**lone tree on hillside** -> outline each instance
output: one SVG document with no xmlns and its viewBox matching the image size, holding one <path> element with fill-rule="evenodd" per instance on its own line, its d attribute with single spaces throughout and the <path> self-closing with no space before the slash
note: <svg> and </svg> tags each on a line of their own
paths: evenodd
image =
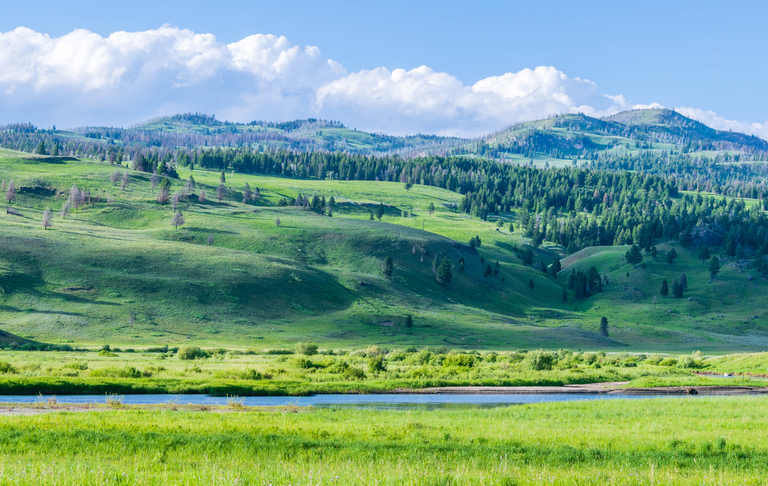
<svg viewBox="0 0 768 486">
<path fill-rule="evenodd" d="M 376 217 L 380 222 L 384 214 L 385 210 L 383 203 L 379 203 L 381 204 L 376 208 Z"/>
<path fill-rule="evenodd" d="M 461 257 L 459 261 L 459 271 L 463 273 L 465 270 L 465 261 L 463 257 Z M 422 260 L 423 262 L 423 258 L 422 256 Z"/>
<path fill-rule="evenodd" d="M 600 335 L 605 337 L 609 337 L 609 333 L 608 320 L 606 317 L 602 317 L 600 321 L 599 332 Z"/>
<path fill-rule="evenodd" d="M 679 279 L 682 289 L 687 291 L 688 287 L 687 277 L 685 273 L 681 273 L 680 280 Z"/>
<path fill-rule="evenodd" d="M 665 279 L 663 279 L 661 287 L 660 294 L 665 297 L 669 295 L 669 290 L 668 281 Z"/>
<path fill-rule="evenodd" d="M 387 278 L 390 278 L 393 274 L 393 262 L 391 256 L 388 255 L 385 259 L 382 265 L 382 271 Z"/>
<path fill-rule="evenodd" d="M 217 188 L 217 198 L 219 203 L 221 203 L 225 195 L 226 189 L 227 188 L 223 185 L 225 184 L 220 184 Z"/>
<path fill-rule="evenodd" d="M 116 170 L 110 174 L 110 180 L 115 186 L 117 183 L 120 179 L 120 172 L 118 169 L 114 169 Z"/>
<path fill-rule="evenodd" d="M 279 227 L 281 225 L 281 221 L 279 217 L 277 217 L 275 222 L 277 227 Z"/>
<path fill-rule="evenodd" d="M 129 183 L 129 175 L 127 171 L 127 170 L 123 172 L 123 174 L 121 184 L 121 190 L 125 191 L 128 189 Z"/>
<path fill-rule="evenodd" d="M 436 279 L 438 283 L 445 285 L 449 285 L 452 279 L 451 264 L 447 257 L 442 260 L 436 271 Z"/>
<path fill-rule="evenodd" d="M 203 205 L 206 201 L 205 189 L 201 189 L 201 191 L 198 197 L 199 202 Z"/>
<path fill-rule="evenodd" d="M 406 191 L 411 191 L 409 190 L 413 187 L 413 183 L 409 181 L 405 183 L 404 187 Z"/>
<path fill-rule="evenodd" d="M 562 298 L 563 302 L 567 302 L 568 301 L 568 297 L 567 290 L 565 289 L 563 289 L 563 293 Z"/>
<path fill-rule="evenodd" d="M 430 203 L 427 209 L 430 216 L 432 216 L 435 211 L 435 207 L 433 202 L 430 202 Z"/>
<path fill-rule="evenodd" d="M 177 191 L 176 191 L 171 198 L 171 203 L 173 211 L 177 211 L 176 210 L 181 198 L 181 194 Z"/>
<path fill-rule="evenodd" d="M 530 278 L 528 285 L 530 291 L 533 292 L 533 291 L 535 287 L 534 281 L 531 279 Z"/>
<path fill-rule="evenodd" d="M 15 188 L 14 181 L 10 180 L 6 190 L 5 197 L 8 203 L 12 203 L 15 199 Z"/>
<path fill-rule="evenodd" d="M 408 314 L 409 315 L 406 315 L 405 323 L 405 327 L 410 329 L 411 328 L 413 327 L 413 320 L 412 315 Z"/>
<path fill-rule="evenodd" d="M 698 254 L 698 256 L 701 260 L 705 261 L 709 259 L 711 255 L 709 250 L 707 246 L 703 246 L 700 250 Z"/>
<path fill-rule="evenodd" d="M 44 229 L 45 230 L 51 227 L 52 225 L 52 212 L 50 208 L 46 208 L 43 214 L 42 221 L 42 225 Z"/>
<path fill-rule="evenodd" d="M 630 250 L 626 254 L 625 256 L 628 263 L 635 265 L 642 263 L 643 257 L 640 249 L 637 244 L 633 244 Z"/>
<path fill-rule="evenodd" d="M 709 271 L 711 278 L 711 280 L 714 279 L 717 274 L 719 274 L 720 270 L 720 261 L 718 257 L 714 256 L 711 260 L 709 267 Z"/>
<path fill-rule="evenodd" d="M 248 204 L 248 202 L 252 199 L 253 195 L 253 194 L 248 183 L 246 183 L 243 192 L 243 204 Z"/>
<path fill-rule="evenodd" d="M 177 230 L 179 226 L 180 226 L 184 225 L 185 221 L 183 214 L 179 211 L 177 211 L 174 215 L 171 222 L 175 227 Z"/>
<path fill-rule="evenodd" d="M 220 183 L 223 184 L 227 181 L 226 180 L 225 172 L 223 169 L 220 176 Z"/>
<path fill-rule="evenodd" d="M 210 246 L 213 245 L 214 241 L 213 235 L 209 233 L 206 239 L 206 243 Z"/>
</svg>

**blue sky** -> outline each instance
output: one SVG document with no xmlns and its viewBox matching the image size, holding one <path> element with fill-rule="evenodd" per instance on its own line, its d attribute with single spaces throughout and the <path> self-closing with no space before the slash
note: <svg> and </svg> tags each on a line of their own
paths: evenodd
<svg viewBox="0 0 768 486">
<path fill-rule="evenodd" d="M 0 33 L 22 26 L 55 39 L 84 28 L 106 38 L 115 31 L 143 32 L 168 24 L 200 34 L 212 33 L 220 43 L 231 44 L 254 34 L 282 35 L 294 46 L 317 46 L 323 58 L 338 62 L 348 74 L 384 67 L 389 71 L 427 66 L 435 73 L 446 73 L 470 88 L 480 80 L 549 65 L 569 78 L 588 79 L 596 85 L 596 95 L 622 96 L 625 102 L 594 106 L 595 113 L 657 102 L 667 107 L 686 107 L 694 111 L 685 113 L 724 128 L 727 120 L 741 121 L 744 128 L 764 136 L 768 92 L 764 87 L 768 67 L 764 46 L 768 45 L 768 2 L 709 2 L 705 1 L 583 2 L 413 2 L 399 1 L 377 2 L 257 2 L 143 1 L 101 2 L 94 1 L 15 3 L 4 5 Z M 364 89 L 356 85 L 337 86 L 320 109 L 314 96 L 321 82 L 285 87 L 276 102 L 254 101 L 256 94 L 245 79 L 234 79 L 223 86 L 242 90 L 241 98 L 251 99 L 250 108 L 236 109 L 233 100 L 219 99 L 219 111 L 237 119 L 252 114 L 280 118 L 313 114 L 356 117 L 360 111 L 380 109 L 381 105 L 342 97 L 342 91 Z M 489 100 L 458 103 L 458 113 L 443 111 L 417 117 L 399 122 L 379 122 L 383 131 L 397 132 L 415 130 L 466 133 L 483 116 L 493 120 L 481 130 L 539 112 L 510 105 L 508 119 L 497 113 L 490 114 L 474 107 Z M 149 97 L 140 103 L 143 110 L 123 110 L 102 92 L 89 94 L 85 105 L 108 104 L 116 124 L 127 123 L 130 118 L 156 115 L 159 109 L 193 109 L 192 99 L 215 87 L 208 80 L 183 96 L 162 83 L 145 85 L 175 102 L 156 108 L 157 98 Z M 22 114 L 25 107 L 42 123 L 50 122 L 29 91 L 24 98 L 20 77 L 12 87 L 16 100 L 0 100 L 0 107 L 13 116 Z M 89 116 L 108 122 L 110 117 L 91 107 L 74 116 L 72 106 L 62 106 L 53 111 L 61 123 L 78 122 Z M 469 121 L 442 126 L 434 120 L 470 112 Z M 369 130 L 378 128 L 375 114 L 352 120 Z M 405 118 L 414 111 L 405 105 L 384 115 Z M 299 90 L 313 91 L 301 99 L 285 97 Z M 200 111 L 217 109 L 216 102 L 205 102 Z M 574 101 L 574 106 L 593 106 L 591 99 Z M 57 96 L 72 96 L 71 90 L 57 88 Z M 291 110 L 274 108 L 287 103 Z M 81 102 L 86 95 L 75 93 Z M 333 77 L 319 77 L 328 83 Z"/>
</svg>

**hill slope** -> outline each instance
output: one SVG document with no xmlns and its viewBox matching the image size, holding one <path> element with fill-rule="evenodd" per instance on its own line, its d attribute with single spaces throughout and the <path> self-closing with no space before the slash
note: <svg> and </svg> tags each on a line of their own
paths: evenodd
<svg viewBox="0 0 768 486">
<path fill-rule="evenodd" d="M 57 343 L 138 344 L 221 343 L 260 347 L 291 346 L 295 341 L 312 340 L 325 347 L 376 344 L 403 346 L 413 344 L 496 349 L 548 347 L 690 350 L 763 349 L 763 314 L 753 320 L 755 309 L 768 308 L 762 280 L 754 282 L 729 263 L 710 286 L 705 265 L 680 247 L 674 266 L 648 256 L 645 270 L 624 263 L 624 247 L 588 248 L 565 259 L 557 280 L 520 263 L 514 248 L 526 242 L 519 233 L 499 232 L 494 224 L 456 212 L 461 194 L 439 188 L 417 185 L 407 192 L 399 182 L 339 181 L 229 174 L 221 203 L 215 198 L 220 172 L 179 170 L 181 180 L 171 180 L 171 193 L 181 191 L 192 174 L 197 182 L 192 194 L 179 199 L 186 223 L 177 230 L 172 225 L 170 204 L 159 204 L 148 173 L 129 171 L 126 190 L 109 179 L 115 168 L 108 163 L 9 153 L 0 159 L 0 179 L 20 187 L 12 207 L 22 215 L 0 214 L 0 329 L 24 338 Z M 567 287 L 568 271 L 595 266 L 608 278 L 604 293 L 576 303 Z M 279 200 L 301 194 L 336 198 L 334 217 L 295 207 L 279 206 Z M 685 271 L 690 287 L 683 300 L 656 298 L 661 277 L 672 280 Z M 73 184 L 90 192 L 91 200 L 65 218 L 58 215 Z M 433 273 L 434 257 L 451 261 L 453 280 L 449 286 L 437 283 Z M 262 195 L 255 203 L 243 204 L 241 190 L 246 181 Z M 537 250 L 536 259 L 549 264 L 560 249 L 550 246 Z M 595 333 L 602 315 L 610 319 L 611 337 L 607 339 Z M 44 208 L 54 209 L 53 228 L 44 231 L 40 224 Z M 382 275 L 381 264 L 388 255 L 395 261 L 392 279 Z M 477 234 L 484 242 L 476 253 L 464 243 Z M 385 203 L 383 221 L 370 220 L 370 212 Z M 414 328 L 404 328 L 406 314 L 414 315 Z M 438 208 L 432 216 L 425 210 L 431 202 Z M 515 220 L 515 212 L 502 215 L 505 220 Z M 489 264 L 492 274 L 483 276 Z"/>
</svg>

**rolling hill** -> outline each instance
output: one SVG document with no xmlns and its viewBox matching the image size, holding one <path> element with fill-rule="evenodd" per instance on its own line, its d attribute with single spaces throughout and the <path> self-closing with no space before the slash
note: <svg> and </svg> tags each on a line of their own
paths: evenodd
<svg viewBox="0 0 768 486">
<path fill-rule="evenodd" d="M 535 252 L 534 265 L 524 265 L 515 251 L 529 242 L 520 232 L 512 233 L 455 210 L 462 195 L 442 188 L 416 185 L 408 192 L 400 183 L 301 179 L 228 173 L 222 202 L 215 200 L 220 172 L 179 169 L 180 179 L 170 180 L 171 192 L 182 191 L 190 175 L 197 183 L 192 193 L 179 199 L 186 223 L 177 229 L 172 226 L 170 204 L 158 204 L 149 174 L 124 169 L 129 181 L 125 191 L 109 177 L 117 169 L 107 162 L 30 155 L 6 151 L 0 158 L 0 180 L 14 180 L 18 191 L 11 207 L 22 215 L 0 214 L 0 329 L 24 339 L 56 343 L 131 345 L 193 342 L 263 348 L 291 346 L 298 341 L 315 341 L 324 347 L 369 345 L 440 345 L 468 349 L 560 348 L 656 350 L 762 350 L 768 343 L 768 328 L 761 310 L 768 307 L 763 279 L 754 280 L 736 259 L 726 259 L 722 273 L 710 284 L 706 266 L 691 252 L 677 246 L 678 258 L 672 266 L 664 262 L 663 252 L 672 247 L 660 240 L 660 257 L 645 256 L 645 269 L 627 264 L 623 257 L 626 247 L 590 247 L 564 259 L 559 279 L 540 273 L 534 266 L 564 255 L 562 248 L 546 244 Z M 568 271 L 595 266 L 606 279 L 603 292 L 578 302 L 567 288 Z M 332 217 L 279 202 L 300 195 L 332 197 L 338 202 Z M 662 298 L 657 294 L 661 279 L 673 280 L 685 271 L 690 286 L 683 299 Z M 73 184 L 90 193 L 90 200 L 65 219 L 58 215 Z M 453 278 L 449 285 L 438 284 L 433 273 L 434 257 L 451 261 Z M 241 191 L 244 184 L 259 188 L 261 199 L 243 205 Z M 601 316 L 609 317 L 612 334 L 607 338 L 596 333 Z M 50 230 L 41 228 L 42 213 L 49 206 L 56 213 Z M 381 264 L 388 255 L 394 260 L 393 277 L 384 277 Z M 382 221 L 370 219 L 379 204 L 386 205 Z M 517 221 L 517 210 L 498 215 L 503 221 Z M 476 234 L 483 240 L 477 251 L 466 244 Z M 407 314 L 414 315 L 414 328 L 403 327 Z M 484 277 L 487 264 L 499 272 Z M 431 202 L 437 209 L 431 216 L 426 209 Z"/>
</svg>

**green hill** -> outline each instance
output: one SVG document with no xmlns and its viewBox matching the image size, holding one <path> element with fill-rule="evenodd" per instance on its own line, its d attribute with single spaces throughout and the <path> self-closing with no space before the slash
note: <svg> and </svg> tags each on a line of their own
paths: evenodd
<svg viewBox="0 0 768 486">
<path fill-rule="evenodd" d="M 296 179 L 228 173 L 223 201 L 215 198 L 220 172 L 179 169 L 181 180 L 171 180 L 171 193 L 182 190 L 190 174 L 198 181 L 194 191 L 178 203 L 186 222 L 177 230 L 171 225 L 172 209 L 157 202 L 149 174 L 129 170 L 126 191 L 109 179 L 116 167 L 104 162 L 6 152 L 0 159 L 0 180 L 15 180 L 17 199 L 9 206 L 22 215 L 0 213 L 0 329 L 26 339 L 53 343 L 121 345 L 178 343 L 224 344 L 263 348 L 290 346 L 297 341 L 315 341 L 325 347 L 368 345 L 440 345 L 469 349 L 560 348 L 662 350 L 761 350 L 768 342 L 761 309 L 768 308 L 763 281 L 750 281 L 736 261 L 727 261 L 720 276 L 710 285 L 706 266 L 680 247 L 674 265 L 664 264 L 665 245 L 659 243 L 660 257 L 646 256 L 645 270 L 624 263 L 625 247 L 588 248 L 564 259 L 559 279 L 551 278 L 518 260 L 515 249 L 528 243 L 521 235 L 455 211 L 462 195 L 445 189 L 417 185 L 407 192 L 401 183 Z M 603 292 L 577 303 L 567 285 L 569 271 L 592 266 L 608 278 Z M 304 208 L 279 206 L 281 199 L 298 195 L 332 197 L 338 202 L 332 218 Z M 683 299 L 657 298 L 661 278 L 677 279 L 684 271 L 690 286 Z M 64 219 L 59 214 L 72 184 L 90 192 L 90 201 Z M 450 260 L 454 280 L 447 286 L 437 282 L 433 272 L 434 258 Z M 563 249 L 547 245 L 535 251 L 535 260 L 549 264 Z M 241 190 L 246 182 L 262 194 L 255 203 L 243 204 Z M 601 316 L 609 317 L 611 332 L 609 339 L 596 334 Z M 55 212 L 50 230 L 41 228 L 42 213 L 47 206 Z M 390 255 L 395 268 L 391 279 L 382 275 L 382 262 Z M 478 234 L 483 244 L 476 252 L 465 243 Z M 384 203 L 383 221 L 371 220 L 370 213 Z M 404 328 L 407 314 L 414 315 L 414 328 Z M 500 215 L 501 220 L 515 221 L 514 211 Z M 430 202 L 437 208 L 433 215 L 426 212 Z M 492 275 L 483 276 L 489 264 Z"/>
</svg>

